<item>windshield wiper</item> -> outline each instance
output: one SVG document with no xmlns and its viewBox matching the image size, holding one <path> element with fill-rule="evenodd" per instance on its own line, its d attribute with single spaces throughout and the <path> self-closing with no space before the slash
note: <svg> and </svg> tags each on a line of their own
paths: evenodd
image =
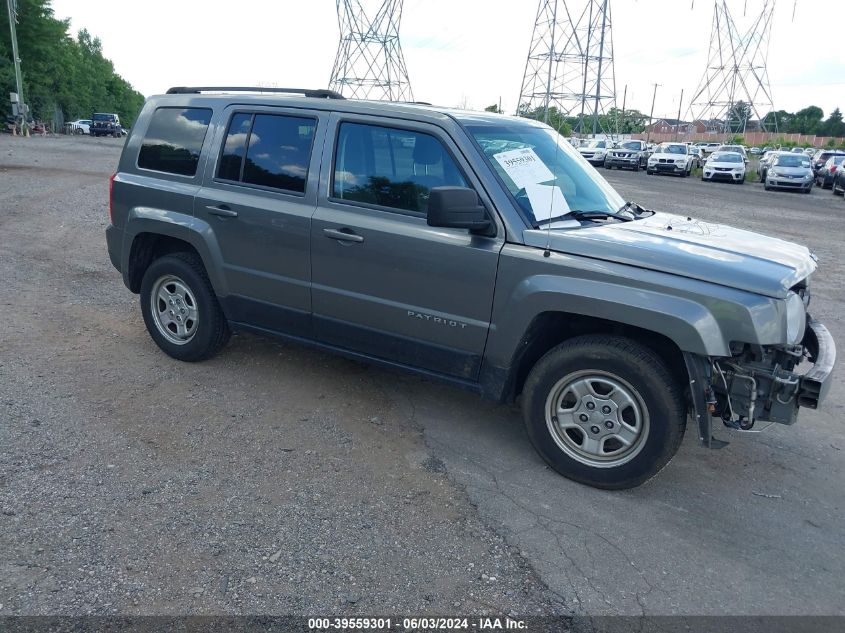
<svg viewBox="0 0 845 633">
<path fill-rule="evenodd" d="M 602 210 L 573 210 L 565 214 L 559 216 L 553 217 L 538 223 L 537 228 L 554 222 L 568 219 L 581 220 L 601 219 L 610 218 L 617 219 L 624 222 L 628 222 L 634 220 L 635 218 L 615 212 Z"/>
<path fill-rule="evenodd" d="M 637 203 L 631 201 L 627 201 L 621 208 L 617 210 L 617 213 L 628 211 L 632 213 L 638 217 L 647 214 L 654 215 L 654 211 L 648 210 L 642 207 Z"/>
</svg>

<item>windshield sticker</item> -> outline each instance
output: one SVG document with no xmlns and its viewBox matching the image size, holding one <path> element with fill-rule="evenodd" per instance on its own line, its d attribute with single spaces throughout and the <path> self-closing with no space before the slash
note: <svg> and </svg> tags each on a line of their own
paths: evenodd
<svg viewBox="0 0 845 633">
<path fill-rule="evenodd" d="M 569 213 L 570 209 L 559 186 L 550 186 L 538 184 L 528 184 L 524 187 L 533 211 L 536 221 L 541 222 L 554 217 L 558 217 Z"/>
<path fill-rule="evenodd" d="M 496 154 L 493 157 L 501 166 L 518 187 L 525 188 L 529 185 L 540 183 L 555 179 L 554 175 L 530 147 L 512 150 Z"/>
</svg>

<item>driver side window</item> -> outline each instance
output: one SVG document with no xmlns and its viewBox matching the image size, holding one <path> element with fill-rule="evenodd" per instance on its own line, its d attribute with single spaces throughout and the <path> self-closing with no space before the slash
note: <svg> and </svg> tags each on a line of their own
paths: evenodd
<svg viewBox="0 0 845 633">
<path fill-rule="evenodd" d="M 429 195 L 432 188 L 442 186 L 469 186 L 444 145 L 434 136 L 416 131 L 346 122 L 340 125 L 335 151 L 332 196 L 337 199 L 364 203 L 423 215 L 427 213 Z"/>
</svg>

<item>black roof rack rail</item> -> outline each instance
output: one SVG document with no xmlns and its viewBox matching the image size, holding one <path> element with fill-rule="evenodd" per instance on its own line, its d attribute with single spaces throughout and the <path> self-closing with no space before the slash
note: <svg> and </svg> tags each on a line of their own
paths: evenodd
<svg viewBox="0 0 845 633">
<path fill-rule="evenodd" d="M 287 88 L 265 87 L 171 87 L 166 94 L 197 94 L 205 92 L 246 92 L 269 93 L 301 94 L 307 97 L 329 99 L 346 99 L 341 94 L 331 90 L 325 89 L 307 89 Z"/>
</svg>

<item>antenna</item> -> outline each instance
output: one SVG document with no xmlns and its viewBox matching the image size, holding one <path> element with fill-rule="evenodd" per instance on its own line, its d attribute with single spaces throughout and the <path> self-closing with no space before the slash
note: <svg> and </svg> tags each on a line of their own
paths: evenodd
<svg viewBox="0 0 845 633">
<path fill-rule="evenodd" d="M 758 10 L 750 14 L 750 22 L 745 20 L 745 30 L 740 30 L 728 6 L 728 0 L 716 0 L 714 4 L 713 22 L 707 67 L 701 81 L 690 102 L 688 113 L 697 120 L 703 120 L 709 131 L 728 132 L 745 132 L 751 115 L 755 116 L 766 132 L 765 114 L 774 111 L 771 89 L 767 68 L 767 61 L 775 4 L 775 0 L 751 0 L 758 6 Z M 745 0 L 744 11 L 748 10 L 748 0 Z M 777 122 L 775 118 L 773 131 L 777 131 Z"/>
<path fill-rule="evenodd" d="M 329 86 L 331 90 L 351 98 L 397 101 L 414 101 L 407 70 L 399 41 L 399 29 L 404 0 L 380 0 L 377 4 L 366 0 L 336 0 L 340 37 L 338 48 Z M 364 8 L 363 4 L 369 4 L 369 14 Z"/>
<path fill-rule="evenodd" d="M 578 133 L 583 134 L 590 119 L 592 132 L 619 133 L 614 124 L 602 121 L 601 117 L 616 105 L 616 93 L 610 0 L 540 0 L 537 12 L 516 114 L 535 116 L 541 113 L 544 122 L 548 123 L 551 109 L 556 109 L 561 116 L 567 117 L 579 111 Z"/>
</svg>

